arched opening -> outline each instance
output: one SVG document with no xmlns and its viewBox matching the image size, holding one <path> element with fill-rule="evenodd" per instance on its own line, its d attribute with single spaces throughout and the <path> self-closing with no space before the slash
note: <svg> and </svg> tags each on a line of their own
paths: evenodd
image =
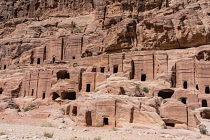
<svg viewBox="0 0 210 140">
<path fill-rule="evenodd" d="M 4 89 L 0 88 L 0 94 L 2 94 L 3 90 Z"/>
<path fill-rule="evenodd" d="M 202 107 L 208 107 L 207 100 L 202 100 Z"/>
<path fill-rule="evenodd" d="M 4 69 L 8 68 L 6 67 L 8 66 L 4 65 Z"/>
<path fill-rule="evenodd" d="M 87 126 L 92 126 L 92 120 L 91 111 L 87 111 L 85 115 L 86 123 Z"/>
<path fill-rule="evenodd" d="M 73 106 L 72 112 L 72 116 L 77 116 L 77 106 Z"/>
<path fill-rule="evenodd" d="M 130 123 L 133 123 L 134 115 L 134 107 L 131 108 L 130 117 Z"/>
<path fill-rule="evenodd" d="M 162 99 L 171 98 L 174 93 L 174 90 L 170 89 L 164 89 L 158 92 L 158 96 L 164 98 Z"/>
<path fill-rule="evenodd" d="M 196 88 L 198 91 L 199 89 L 199 87 L 197 83 Z"/>
<path fill-rule="evenodd" d="M 105 68 L 103 67 L 101 67 L 100 70 L 101 73 L 104 73 L 105 72 Z"/>
<path fill-rule="evenodd" d="M 66 71 L 68 70 L 61 70 L 55 74 L 57 74 L 57 80 L 62 79 L 70 79 L 70 74 Z"/>
<path fill-rule="evenodd" d="M 186 89 L 188 88 L 188 84 L 187 81 L 184 81 L 183 84 L 183 88 Z"/>
<path fill-rule="evenodd" d="M 53 92 L 52 95 L 52 100 L 54 100 L 60 97 L 56 92 Z"/>
<path fill-rule="evenodd" d="M 40 64 L 40 58 L 37 59 L 37 64 Z"/>
<path fill-rule="evenodd" d="M 42 95 L 42 99 L 45 99 L 46 93 L 43 93 Z"/>
<path fill-rule="evenodd" d="M 109 119 L 107 118 L 103 118 L 103 124 L 105 125 L 109 125 Z"/>
<path fill-rule="evenodd" d="M 208 94 L 210 93 L 210 91 L 209 86 L 205 86 L 205 93 Z"/>
<path fill-rule="evenodd" d="M 184 104 L 188 103 L 187 102 L 187 98 L 181 98 L 181 102 Z"/>
<path fill-rule="evenodd" d="M 86 87 L 86 92 L 90 92 L 91 84 L 87 84 Z"/>
<path fill-rule="evenodd" d="M 72 59 L 76 59 L 75 55 L 74 57 L 73 55 Z"/>
<path fill-rule="evenodd" d="M 118 65 L 114 65 L 113 69 L 113 73 L 118 73 Z"/>
<path fill-rule="evenodd" d="M 75 100 L 76 98 L 76 92 L 62 92 L 61 95 L 61 99 Z"/>
<path fill-rule="evenodd" d="M 147 76 L 145 75 L 147 74 L 141 74 L 141 81 L 146 81 Z"/>
<path fill-rule="evenodd" d="M 131 72 L 130 79 L 134 79 L 135 73 L 135 67 L 133 59 L 131 62 L 131 70 L 132 68 Z"/>
</svg>

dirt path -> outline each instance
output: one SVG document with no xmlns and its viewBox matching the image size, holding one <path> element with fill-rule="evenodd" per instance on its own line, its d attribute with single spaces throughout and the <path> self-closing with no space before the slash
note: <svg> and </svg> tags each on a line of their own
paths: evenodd
<svg viewBox="0 0 210 140">
<path fill-rule="evenodd" d="M 48 139 L 48 138 L 47 138 L 43 136 L 45 132 L 49 133 L 53 133 L 53 138 L 49 138 L 53 140 L 170 140 L 168 139 L 175 140 L 186 140 L 187 138 L 179 136 L 174 136 L 167 134 L 154 134 L 147 132 L 143 132 L 142 130 L 120 129 L 116 130 L 114 129 L 94 128 L 90 128 L 74 129 L 70 127 L 71 128 L 60 129 L 53 127 L 46 127 L 34 126 L 20 125 L 8 124 L 0 123 L 0 132 L 5 132 L 6 134 L 7 135 L 0 136 L 0 139 L 11 140 L 41 140 Z"/>
</svg>

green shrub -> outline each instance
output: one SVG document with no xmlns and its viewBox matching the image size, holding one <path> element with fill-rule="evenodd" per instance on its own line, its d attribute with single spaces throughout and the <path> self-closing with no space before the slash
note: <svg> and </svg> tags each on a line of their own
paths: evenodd
<svg viewBox="0 0 210 140">
<path fill-rule="evenodd" d="M 54 133 L 53 135 L 53 133 L 45 132 L 44 133 L 44 137 L 51 138 L 53 138 Z"/>
<path fill-rule="evenodd" d="M 138 84 L 137 86 L 136 84 L 136 90 L 140 93 L 141 93 L 141 89 Z"/>
<path fill-rule="evenodd" d="M 65 109 L 62 108 L 61 111 L 64 116 L 65 114 Z"/>
<path fill-rule="evenodd" d="M 5 135 L 7 134 L 4 132 L 0 132 L 0 136 Z"/>
<path fill-rule="evenodd" d="M 75 22 L 73 20 L 70 25 L 70 31 L 73 33 L 82 33 L 81 29 L 78 27 L 77 26 Z"/>
<path fill-rule="evenodd" d="M 118 131 L 119 130 L 115 127 L 112 127 L 113 132 L 114 131 Z"/>
<path fill-rule="evenodd" d="M 131 93 L 127 93 L 127 94 L 129 97 L 133 95 Z"/>
<path fill-rule="evenodd" d="M 36 107 L 36 105 L 31 105 L 29 106 L 25 108 L 24 107 L 24 112 L 29 111 L 31 109 Z"/>
<path fill-rule="evenodd" d="M 167 101 L 168 100 L 163 100 L 163 104 L 165 104 Z"/>
<path fill-rule="evenodd" d="M 133 19 L 138 19 L 138 15 L 133 15 Z"/>
<path fill-rule="evenodd" d="M 45 123 L 42 123 L 41 127 L 55 127 L 52 123 L 48 122 L 43 122 Z"/>
<path fill-rule="evenodd" d="M 201 124 L 200 126 L 199 124 L 199 129 L 201 134 L 208 135 L 208 130 L 207 130 L 205 125 Z"/>
<path fill-rule="evenodd" d="M 93 139 L 95 140 L 101 140 L 101 138 L 102 137 L 98 136 Z"/>
<path fill-rule="evenodd" d="M 142 89 L 143 92 L 148 93 L 149 91 L 149 89 L 145 87 Z"/>
</svg>

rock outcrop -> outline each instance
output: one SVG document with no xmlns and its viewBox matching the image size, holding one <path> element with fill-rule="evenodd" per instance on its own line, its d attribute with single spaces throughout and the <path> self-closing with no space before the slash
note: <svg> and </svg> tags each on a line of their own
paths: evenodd
<svg viewBox="0 0 210 140">
<path fill-rule="evenodd" d="M 90 126 L 107 125 L 118 127 L 148 128 L 152 127 L 161 128 L 172 127 L 189 129 L 194 128 L 200 123 L 192 110 L 202 107 L 210 107 L 210 50 L 210 0 L 79 0 L 9 0 L 0 0 L 0 9 L 0 96 L 6 103 L 1 103 L 1 110 L 8 108 L 19 109 L 11 100 L 3 95 L 8 95 L 13 98 L 31 98 L 38 101 L 52 100 L 66 105 L 65 110 L 71 119 L 80 124 Z M 208 110 L 203 110 L 204 117 L 208 119 Z"/>
</svg>

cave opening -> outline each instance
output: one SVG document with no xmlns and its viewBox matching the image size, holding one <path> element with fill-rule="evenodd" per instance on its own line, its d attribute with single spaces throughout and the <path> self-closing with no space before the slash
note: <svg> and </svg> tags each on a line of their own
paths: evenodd
<svg viewBox="0 0 210 140">
<path fill-rule="evenodd" d="M 76 98 L 76 92 L 62 92 L 61 95 L 61 99 L 75 100 Z"/>
<path fill-rule="evenodd" d="M 160 90 L 158 93 L 158 96 L 164 98 L 162 99 L 171 98 L 174 93 L 174 90 L 170 89 L 162 89 L 164 90 Z"/>
</svg>

